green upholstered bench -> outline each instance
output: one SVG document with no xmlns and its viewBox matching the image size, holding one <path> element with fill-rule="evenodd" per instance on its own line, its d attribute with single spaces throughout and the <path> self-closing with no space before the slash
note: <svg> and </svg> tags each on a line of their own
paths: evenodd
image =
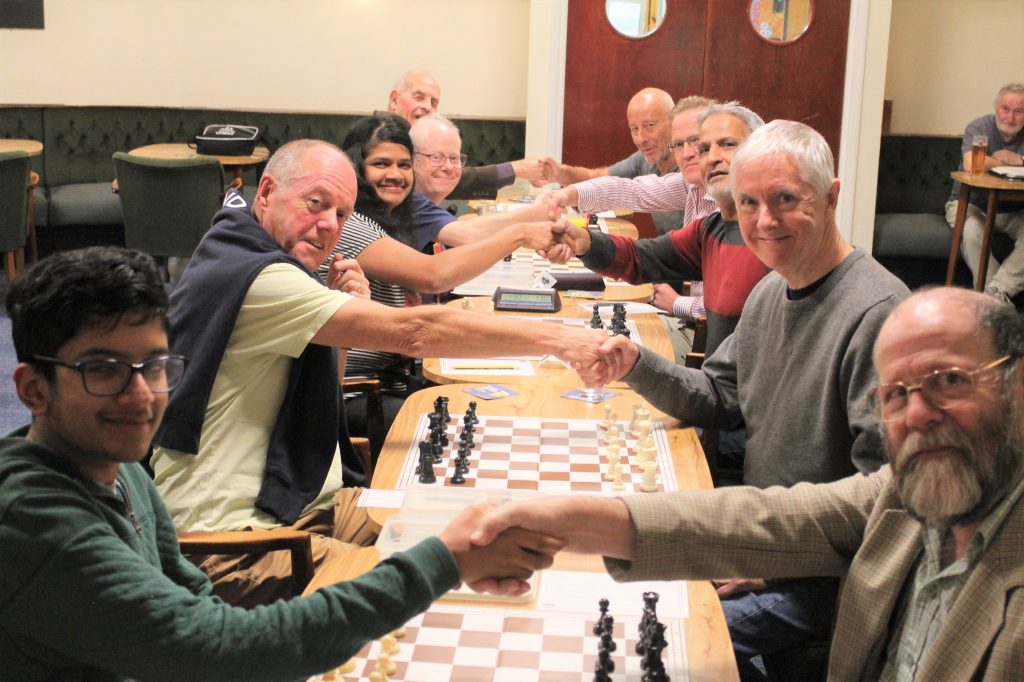
<svg viewBox="0 0 1024 682">
<path fill-rule="evenodd" d="M 315 138 L 340 143 L 352 123 L 361 116 L 353 114 L 284 113 L 237 110 L 136 107 L 80 107 L 46 106 L 42 107 L 0 107 L 0 137 L 37 139 L 45 143 L 42 156 L 33 159 L 33 169 L 41 175 L 40 186 L 36 191 L 35 214 L 41 253 L 99 243 L 124 243 L 120 201 L 109 187 L 114 175 L 112 153 L 159 142 L 188 142 L 206 125 L 213 123 L 238 123 L 259 126 L 261 144 L 274 151 L 290 139 Z M 483 165 L 522 158 L 525 146 L 525 122 L 512 120 L 457 119 L 470 165 Z M 260 169 L 249 170 L 245 179 L 247 187 L 255 187 Z"/>
<path fill-rule="evenodd" d="M 958 168 L 961 156 L 961 136 L 885 135 L 881 138 L 873 246 L 872 251 L 875 258 L 912 288 L 928 284 L 944 283 L 946 275 L 952 232 L 945 219 L 945 205 L 953 188 L 950 173 Z M 993 238 L 993 250 L 997 257 L 1008 253 L 1012 245 L 1005 235 L 996 234 Z M 969 271 L 960 257 L 957 269 L 956 282 L 969 286 L 971 282 Z"/>
</svg>

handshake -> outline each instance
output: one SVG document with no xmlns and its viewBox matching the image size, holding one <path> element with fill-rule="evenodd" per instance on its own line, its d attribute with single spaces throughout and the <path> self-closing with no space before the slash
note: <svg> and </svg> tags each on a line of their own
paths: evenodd
<svg viewBox="0 0 1024 682">
<path fill-rule="evenodd" d="M 529 587 L 527 581 L 534 571 L 551 566 L 555 554 L 561 550 L 631 559 L 634 551 L 635 531 L 625 506 L 619 499 L 579 496 L 575 497 L 556 497 L 506 503 L 500 506 L 477 504 L 465 508 L 438 536 L 453 555 L 458 566 L 461 580 L 477 591 L 512 596 L 523 594 Z"/>
</svg>

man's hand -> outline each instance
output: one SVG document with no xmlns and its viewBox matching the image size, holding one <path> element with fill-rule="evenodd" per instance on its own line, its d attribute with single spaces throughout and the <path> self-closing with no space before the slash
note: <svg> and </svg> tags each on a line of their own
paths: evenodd
<svg viewBox="0 0 1024 682">
<path fill-rule="evenodd" d="M 765 581 L 761 579 L 734 579 L 730 580 L 716 580 L 712 582 L 716 589 L 717 595 L 722 598 L 732 596 L 746 592 L 765 589 L 766 585 Z"/>
<path fill-rule="evenodd" d="M 599 356 L 597 361 L 589 365 L 584 363 L 572 365 L 577 371 L 583 384 L 589 386 L 603 386 L 619 380 L 631 371 L 635 366 L 639 358 L 639 347 L 625 336 L 617 335 L 606 339 L 598 350 Z"/>
<path fill-rule="evenodd" d="M 562 176 L 562 164 L 553 158 L 548 156 L 540 157 L 546 182 L 553 183 L 564 184 L 561 182 Z"/>
<path fill-rule="evenodd" d="M 567 220 L 563 219 L 555 223 L 551 228 L 556 245 L 541 254 L 552 263 L 561 264 L 567 262 L 571 257 L 584 255 L 590 249 L 591 243 L 590 232 L 586 229 L 577 227 Z"/>
<path fill-rule="evenodd" d="M 333 260 L 328 270 L 327 283 L 329 288 L 343 291 L 357 297 L 371 300 L 369 283 L 356 259 L 345 259 L 339 254 L 333 254 Z"/>
<path fill-rule="evenodd" d="M 608 338 L 607 333 L 603 330 L 590 329 L 589 327 L 579 328 L 565 326 L 560 330 L 563 347 L 556 355 L 560 359 L 571 364 L 575 368 L 583 367 L 587 368 L 599 363 L 602 357 L 600 351 L 601 346 Z"/>
<path fill-rule="evenodd" d="M 548 183 L 545 170 L 545 166 L 542 159 L 538 157 L 530 157 L 512 162 L 512 166 L 517 179 L 521 178 L 527 180 L 535 187 L 541 187 Z"/>
<path fill-rule="evenodd" d="M 520 223 L 520 228 L 522 232 L 523 248 L 532 249 L 541 252 L 545 252 L 556 245 L 556 236 L 554 232 L 554 224 L 548 221 L 537 221 L 533 222 Z"/>
<path fill-rule="evenodd" d="M 991 156 L 1004 165 L 1017 166 L 1024 165 L 1024 156 L 1017 152 L 1007 149 L 1001 149 L 992 153 Z"/>
<path fill-rule="evenodd" d="M 551 191 L 551 197 L 552 215 L 556 210 L 560 216 L 578 204 L 578 191 L 574 184 L 559 190 Z"/>
<path fill-rule="evenodd" d="M 681 296 L 669 284 L 659 283 L 653 285 L 654 291 L 654 295 L 651 301 L 652 305 L 672 315 L 674 308 L 673 308 L 675 301 Z"/>
<path fill-rule="evenodd" d="M 508 595 L 523 594 L 530 587 L 525 581 L 536 571 L 550 566 L 555 553 L 564 547 L 564 542 L 548 535 L 518 528 L 510 528 L 501 532 L 487 545 L 471 543 L 471 539 L 491 505 L 480 504 L 470 506 L 461 511 L 438 536 L 451 552 L 458 566 L 460 578 L 475 588 Z"/>
</svg>

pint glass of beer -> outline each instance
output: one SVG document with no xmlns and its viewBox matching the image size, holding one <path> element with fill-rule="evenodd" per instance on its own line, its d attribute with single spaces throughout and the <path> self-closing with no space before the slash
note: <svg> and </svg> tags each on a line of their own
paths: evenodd
<svg viewBox="0 0 1024 682">
<path fill-rule="evenodd" d="M 986 135 L 975 135 L 972 137 L 971 160 L 971 174 L 978 175 L 984 173 L 984 165 L 988 149 L 988 140 Z"/>
</svg>

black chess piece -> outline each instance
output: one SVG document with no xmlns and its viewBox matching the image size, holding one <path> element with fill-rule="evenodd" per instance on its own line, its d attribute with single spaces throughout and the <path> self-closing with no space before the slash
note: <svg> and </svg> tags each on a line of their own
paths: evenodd
<svg viewBox="0 0 1024 682">
<path fill-rule="evenodd" d="M 667 641 L 665 637 L 665 625 L 655 620 L 651 623 L 646 644 L 646 652 L 640 666 L 645 672 L 642 678 L 642 682 L 669 682 L 670 678 L 667 674 L 662 656 L 662 652 L 667 645 Z"/>
<path fill-rule="evenodd" d="M 442 424 L 447 424 L 452 421 L 449 410 L 449 398 L 446 396 L 440 396 L 439 399 L 441 403 Z"/>
<path fill-rule="evenodd" d="M 594 329 L 603 329 L 604 327 L 603 321 L 600 316 L 599 305 L 595 304 L 593 307 L 593 313 L 590 322 L 590 327 Z"/>
<path fill-rule="evenodd" d="M 456 460 L 454 473 L 451 479 L 451 483 L 456 485 L 460 485 L 465 484 L 465 480 L 462 469 L 460 463 Z"/>
<path fill-rule="evenodd" d="M 417 473 L 419 474 L 418 481 L 425 484 L 432 484 L 436 482 L 436 476 L 433 469 L 433 457 L 432 444 L 428 441 L 422 441 L 419 443 L 420 453 L 420 464 L 417 468 Z"/>
<path fill-rule="evenodd" d="M 469 401 L 467 414 L 469 414 L 474 425 L 479 423 L 479 419 L 476 414 L 477 409 L 477 405 L 476 401 Z"/>
</svg>

